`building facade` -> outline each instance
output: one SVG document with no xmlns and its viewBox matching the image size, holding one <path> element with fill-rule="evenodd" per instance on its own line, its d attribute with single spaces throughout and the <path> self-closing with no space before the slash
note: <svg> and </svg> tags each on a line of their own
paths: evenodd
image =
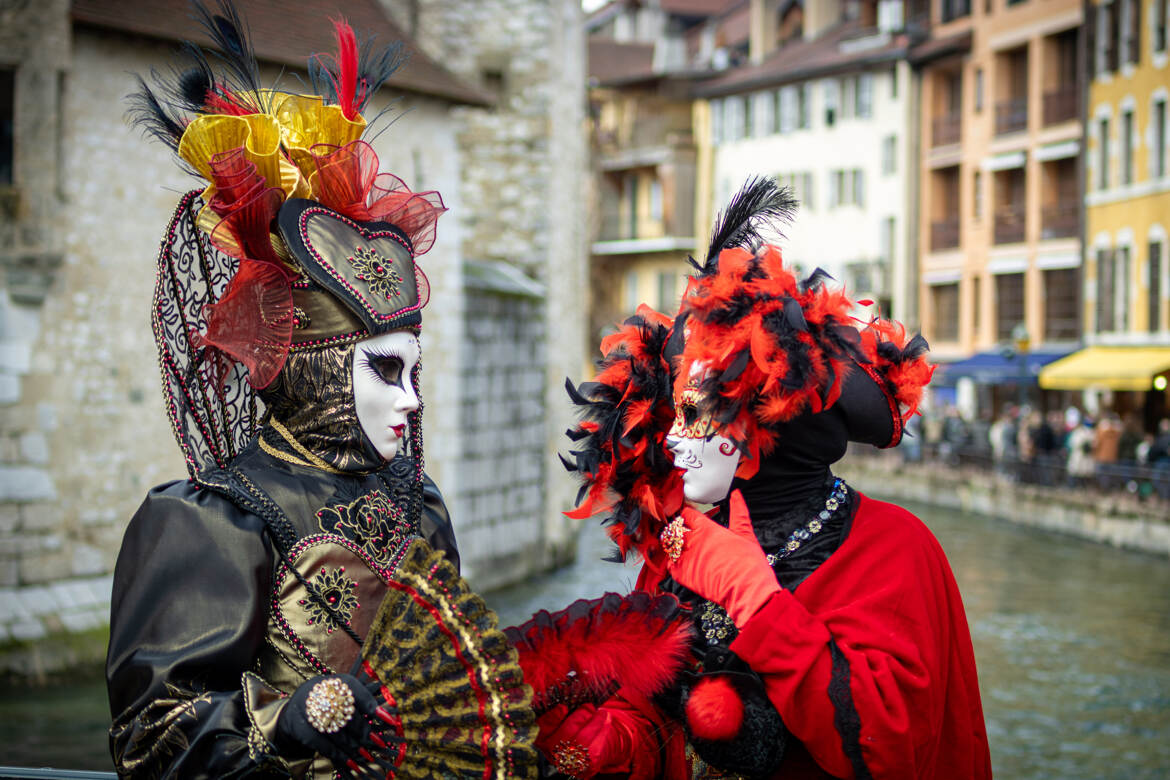
<svg viewBox="0 0 1170 780">
<path fill-rule="evenodd" d="M 1108 403 L 1094 402 L 1142 417 L 1147 431 L 1170 412 L 1170 399 L 1166 387 L 1170 364 L 1170 173 L 1170 49 L 1167 0 L 1114 0 L 1089 4 L 1087 11 L 1087 60 L 1092 77 L 1087 90 L 1085 205 L 1086 221 L 1081 319 L 1086 350 L 1054 365 L 1040 377 L 1042 386 L 1109 394 Z"/>
<path fill-rule="evenodd" d="M 672 315 L 678 310 L 688 268 L 684 258 L 696 252 L 695 197 L 697 149 L 693 125 L 692 90 L 695 81 L 707 75 L 713 57 L 729 57 L 736 43 L 746 43 L 747 27 L 736 30 L 733 21 L 746 16 L 747 0 L 629 2 L 617 0 L 592 13 L 588 21 L 590 132 L 592 163 L 592 226 L 589 336 L 594 356 L 602 338 L 642 303 Z"/>
<path fill-rule="evenodd" d="M 921 155 L 919 229 L 922 323 L 936 355 L 957 359 L 1011 345 L 1028 350 L 1072 351 L 1079 337 L 1082 122 L 1082 7 L 1076 0 L 945 0 L 931 4 L 930 36 L 911 53 L 921 74 Z"/>
<path fill-rule="evenodd" d="M 703 229 L 750 176 L 771 176 L 791 188 L 802 204 L 795 220 L 778 239 L 787 261 L 806 274 L 819 267 L 827 271 L 855 297 L 874 301 L 874 310 L 915 325 L 917 315 L 912 174 L 917 162 L 914 133 L 915 91 L 907 56 L 909 42 L 900 3 L 870 2 L 779 3 L 760 0 L 752 3 L 753 18 L 750 62 L 700 84 L 695 92 L 706 101 L 696 107 L 697 124 L 706 127 L 710 154 L 703 171 L 697 212 L 708 214 Z"/>
</svg>

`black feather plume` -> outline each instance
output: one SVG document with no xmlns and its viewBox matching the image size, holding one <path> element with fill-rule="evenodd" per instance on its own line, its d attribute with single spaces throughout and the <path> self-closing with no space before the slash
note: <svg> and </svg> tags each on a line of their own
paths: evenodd
<svg viewBox="0 0 1170 780">
<path fill-rule="evenodd" d="M 173 99 L 192 112 L 202 111 L 209 95 L 215 85 L 215 77 L 211 66 L 202 50 L 190 42 L 183 42 L 181 50 L 181 54 L 188 63 L 181 71 L 176 68 L 173 72 Z"/>
<path fill-rule="evenodd" d="M 764 241 L 758 232 L 763 225 L 774 226 L 791 221 L 798 203 L 787 188 L 780 187 L 773 179 L 762 177 L 754 177 L 748 180 L 723 211 L 718 215 L 709 246 L 705 263 L 700 272 L 705 275 L 715 272 L 719 253 L 726 248 L 742 247 L 754 250 Z"/>
<path fill-rule="evenodd" d="M 401 42 L 396 42 L 383 46 L 378 45 L 372 36 L 363 41 L 360 50 L 358 72 L 359 83 L 364 82 L 366 86 L 366 93 L 362 102 L 358 107 L 359 113 L 373 95 L 409 58 L 409 53 Z"/>
<path fill-rule="evenodd" d="M 173 150 L 177 150 L 179 141 L 185 128 L 185 123 L 181 115 L 168 105 L 150 88 L 141 76 L 136 76 L 140 88 L 126 98 L 129 105 L 127 116 L 131 123 L 145 134 L 154 137 Z"/>
<path fill-rule="evenodd" d="M 248 29 L 231 0 L 217 0 L 215 11 L 199 0 L 194 0 L 195 18 L 211 38 L 213 46 L 218 50 L 215 54 L 225 68 L 224 83 L 234 99 L 253 112 L 264 112 L 267 108 L 255 53 L 248 35 Z"/>
</svg>

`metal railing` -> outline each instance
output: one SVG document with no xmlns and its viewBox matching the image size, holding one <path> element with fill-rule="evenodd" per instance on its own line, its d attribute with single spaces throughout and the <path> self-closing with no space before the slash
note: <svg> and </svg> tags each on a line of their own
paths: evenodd
<svg viewBox="0 0 1170 780">
<path fill-rule="evenodd" d="M 961 116 L 958 112 L 933 118 L 931 138 L 932 146 L 942 146 L 959 143 L 961 137 Z"/>
<path fill-rule="evenodd" d="M 1043 121 L 1046 126 L 1078 118 L 1079 103 L 1078 98 L 1079 92 L 1078 87 L 1074 84 L 1045 92 L 1043 96 Z"/>
<path fill-rule="evenodd" d="M 0 766 L 0 780 L 117 780 L 117 775 L 113 772 L 107 772 L 83 770 L 63 770 L 44 768 L 27 768 Z"/>
<path fill-rule="evenodd" d="M 1013 98 L 996 102 L 996 134 L 999 135 L 1026 130 L 1028 119 L 1028 112 L 1027 98 Z"/>
<path fill-rule="evenodd" d="M 960 220 L 955 218 L 931 222 L 930 245 L 932 251 L 937 251 L 959 247 L 960 227 Z"/>
<path fill-rule="evenodd" d="M 997 208 L 994 219 L 994 243 L 998 244 L 1023 242 L 1025 240 L 1026 220 L 1025 209 L 1023 205 L 1009 205 Z"/>
<path fill-rule="evenodd" d="M 1080 223 L 1078 203 L 1064 203 L 1045 207 L 1041 211 L 1041 239 L 1049 239 L 1075 237 L 1079 234 Z"/>
<path fill-rule="evenodd" d="M 970 0 L 942 0 L 940 9 L 941 13 L 941 21 L 945 23 L 962 17 L 969 16 L 971 12 L 971 4 Z"/>
<path fill-rule="evenodd" d="M 1115 494 L 1129 494 L 1143 500 L 1170 502 L 1170 462 L 1147 464 L 1133 462 L 1092 463 L 1080 473 L 1070 473 L 1067 462 L 1067 453 L 1063 450 L 1037 454 L 1028 460 L 1013 456 L 995 459 L 989 446 L 935 442 L 922 444 L 919 448 L 906 450 L 902 446 L 892 452 L 901 452 L 904 460 L 937 464 L 942 467 L 959 471 L 972 470 L 997 474 L 1003 478 L 1022 484 L 1040 486 L 1062 491 L 1070 489 L 1093 491 L 1102 495 Z M 850 446 L 850 457 L 886 457 L 885 452 L 866 447 Z"/>
</svg>

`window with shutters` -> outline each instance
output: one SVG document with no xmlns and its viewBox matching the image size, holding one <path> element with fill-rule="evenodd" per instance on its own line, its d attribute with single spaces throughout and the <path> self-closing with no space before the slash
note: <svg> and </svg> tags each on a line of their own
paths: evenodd
<svg viewBox="0 0 1170 780">
<path fill-rule="evenodd" d="M 1001 341 L 1011 339 L 1013 329 L 1019 324 L 1025 322 L 1025 275 L 1021 272 L 995 275 L 996 313 L 996 339 Z"/>
<path fill-rule="evenodd" d="M 959 283 L 953 283 L 934 285 L 930 287 L 930 296 L 933 331 L 931 335 L 931 341 L 952 342 L 958 340 L 959 328 Z"/>
<path fill-rule="evenodd" d="M 1163 243 L 1151 240 L 1148 245 L 1148 330 L 1152 333 L 1158 332 L 1161 328 L 1162 312 L 1162 261 Z"/>
<path fill-rule="evenodd" d="M 1115 290 L 1114 279 L 1113 250 L 1101 248 L 1096 251 L 1096 270 L 1097 274 L 1096 283 L 1096 332 L 1101 333 L 1111 332 L 1114 328 L 1114 300 Z"/>
<path fill-rule="evenodd" d="M 1134 178 L 1134 152 L 1133 145 L 1134 123 L 1134 115 L 1133 110 L 1126 110 L 1121 115 L 1119 144 L 1121 156 L 1120 165 L 1120 184 L 1127 185 L 1133 183 Z"/>
<path fill-rule="evenodd" d="M 1044 297 L 1044 336 L 1045 340 L 1064 341 L 1078 339 L 1079 331 L 1077 314 L 1078 308 L 1078 289 L 1080 282 L 1080 272 L 1076 267 L 1066 269 L 1052 269 L 1043 271 Z"/>
<path fill-rule="evenodd" d="M 1108 189 L 1110 184 L 1110 119 L 1101 117 L 1098 121 L 1098 148 L 1097 171 L 1097 189 L 1102 190 Z"/>
</svg>

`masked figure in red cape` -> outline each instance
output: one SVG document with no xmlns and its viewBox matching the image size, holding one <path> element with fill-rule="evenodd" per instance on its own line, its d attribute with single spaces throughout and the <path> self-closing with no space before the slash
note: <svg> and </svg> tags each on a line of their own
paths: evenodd
<svg viewBox="0 0 1170 780">
<path fill-rule="evenodd" d="M 622 692 L 595 713 L 571 713 L 558 734 L 560 750 L 597 756 L 577 778 L 619 773 L 641 778 L 989 778 L 990 762 L 970 636 L 961 599 L 943 551 L 926 527 L 905 509 L 860 494 L 831 472 L 851 441 L 886 447 L 897 444 L 931 374 L 921 337 L 908 338 L 899 324 L 879 319 L 860 325 L 850 317 L 856 303 L 824 285 L 820 272 L 801 282 L 782 264 L 779 249 L 760 243 L 756 228 L 793 208 L 785 193 L 767 181 L 754 181 L 736 197 L 717 228 L 707 260 L 691 281 L 675 321 L 644 308 L 602 348 L 608 352 L 597 380 L 571 393 L 584 412 L 571 468 L 585 475 L 580 516 L 607 511 L 611 535 L 623 553 L 636 551 L 644 561 L 638 588 L 674 593 L 693 607 L 697 640 L 691 676 L 633 716 Z M 715 504 L 706 515 L 692 504 Z M 614 743 L 628 749 L 615 761 Z"/>
<path fill-rule="evenodd" d="M 515 650 L 497 628 L 495 617 L 457 575 L 458 551 L 443 499 L 423 470 L 419 331 L 429 288 L 415 258 L 430 248 L 443 203 L 436 193 L 414 193 L 390 174 L 379 174 L 377 156 L 361 139 L 363 104 L 401 61 L 396 47 L 359 46 L 348 24 L 335 22 L 340 53 L 309 63 L 318 95 L 294 95 L 261 88 L 243 23 L 223 1 L 215 12 L 197 8 L 224 68 L 217 74 L 204 52 L 188 44 L 189 69 L 136 95 L 139 122 L 210 184 L 183 197 L 162 243 L 153 316 L 168 413 L 191 477 L 153 488 L 127 528 L 114 577 L 107 677 L 113 722 L 109 736 L 116 769 L 122 777 L 535 777 L 531 690 L 523 684 Z"/>
</svg>

